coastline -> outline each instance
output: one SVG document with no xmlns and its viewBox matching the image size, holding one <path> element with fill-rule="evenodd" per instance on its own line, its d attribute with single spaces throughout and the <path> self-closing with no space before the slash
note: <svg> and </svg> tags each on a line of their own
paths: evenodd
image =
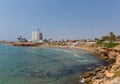
<svg viewBox="0 0 120 84">
<path fill-rule="evenodd" d="M 104 84 L 114 84 L 114 83 L 118 84 L 120 79 L 119 76 L 116 76 L 120 69 L 120 64 L 119 66 L 120 62 L 120 48 L 108 48 L 100 47 L 98 48 L 94 48 L 90 49 L 88 48 L 84 48 L 84 49 L 93 53 L 98 54 L 95 56 L 98 56 L 108 62 L 108 65 L 106 66 L 100 66 L 95 69 L 94 70 L 89 72 L 85 72 L 84 74 L 79 76 L 77 80 L 76 79 L 75 84 L 83 84 L 81 83 L 90 84 L 101 84 L 99 83 Z"/>
<path fill-rule="evenodd" d="M 119 77 L 115 77 L 116 73 L 119 71 L 120 67 L 120 48 L 111 48 L 99 47 L 101 46 L 97 47 L 94 47 L 92 43 L 92 45 L 81 44 L 83 45 L 78 46 L 74 46 L 74 47 L 71 45 L 67 46 L 51 45 L 33 45 L 29 44 L 31 45 L 21 44 L 23 45 L 14 45 L 17 46 L 26 46 L 30 47 L 28 46 L 41 47 L 45 47 L 60 48 L 75 49 L 77 50 L 82 49 L 90 52 L 94 54 L 104 60 L 108 62 L 108 65 L 106 66 L 100 66 L 89 72 L 85 72 L 84 74 L 79 76 L 79 77 L 76 78 L 75 83 L 76 84 L 83 84 L 81 83 L 90 84 L 101 84 L 99 83 L 106 84 L 114 84 L 111 82 L 114 82 L 114 78 L 115 79 Z"/>
</svg>

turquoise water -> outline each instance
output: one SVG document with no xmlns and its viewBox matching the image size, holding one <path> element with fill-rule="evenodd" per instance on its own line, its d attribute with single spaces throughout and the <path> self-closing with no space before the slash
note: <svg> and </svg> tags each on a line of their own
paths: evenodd
<svg viewBox="0 0 120 84">
<path fill-rule="evenodd" d="M 0 84 L 73 84 L 74 80 L 78 75 L 82 73 L 98 66 L 101 64 L 105 64 L 105 62 L 99 58 L 90 53 L 83 50 L 73 50 L 58 48 L 43 48 L 25 47 L 15 47 L 7 45 L 0 45 Z"/>
</svg>

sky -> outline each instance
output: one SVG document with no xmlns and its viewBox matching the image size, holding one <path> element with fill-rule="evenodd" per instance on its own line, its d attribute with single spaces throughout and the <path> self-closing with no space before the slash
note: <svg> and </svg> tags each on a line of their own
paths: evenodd
<svg viewBox="0 0 120 84">
<path fill-rule="evenodd" d="M 21 35 L 27 39 L 31 39 L 31 35 L 32 31 L 36 31 L 38 29 L 43 33 L 44 39 L 47 39 L 51 38 L 56 40 L 65 39 L 92 39 L 96 37 L 100 38 L 101 36 L 109 34 L 109 32 L 113 32 L 117 35 L 120 35 L 120 0 L 0 0 L 0 40 L 15 40 Z"/>
</svg>

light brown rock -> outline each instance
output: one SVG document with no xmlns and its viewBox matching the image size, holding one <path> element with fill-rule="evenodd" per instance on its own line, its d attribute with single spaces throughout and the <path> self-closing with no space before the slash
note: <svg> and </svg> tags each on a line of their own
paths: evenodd
<svg viewBox="0 0 120 84">
<path fill-rule="evenodd" d="M 110 78 L 114 76 L 114 73 L 110 73 L 107 69 L 104 74 L 108 77 L 110 77 Z"/>
</svg>

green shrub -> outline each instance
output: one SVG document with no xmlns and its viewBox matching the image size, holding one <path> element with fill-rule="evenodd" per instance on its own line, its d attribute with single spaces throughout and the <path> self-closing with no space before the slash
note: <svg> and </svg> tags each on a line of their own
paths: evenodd
<svg viewBox="0 0 120 84">
<path fill-rule="evenodd" d="M 117 45 L 119 44 L 117 43 L 109 42 L 111 43 L 104 43 L 104 46 L 108 48 L 112 48 L 116 46 Z"/>
<path fill-rule="evenodd" d="M 97 40 L 96 44 L 99 46 L 104 44 L 105 43 L 101 40 Z"/>
</svg>

